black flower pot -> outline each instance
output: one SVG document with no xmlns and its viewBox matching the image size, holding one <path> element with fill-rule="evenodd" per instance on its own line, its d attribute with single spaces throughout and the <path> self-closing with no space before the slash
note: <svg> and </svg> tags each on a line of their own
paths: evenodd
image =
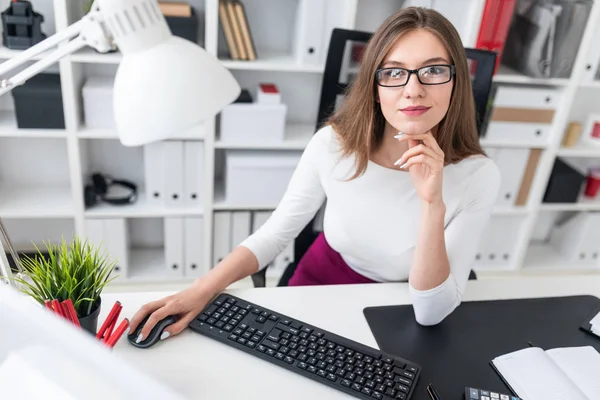
<svg viewBox="0 0 600 400">
<path fill-rule="evenodd" d="M 93 308 L 91 313 L 85 317 L 79 318 L 79 322 L 83 330 L 90 332 L 91 334 L 95 336 L 97 332 L 98 318 L 101 308 L 101 298 L 97 298 L 99 299 Z"/>
</svg>

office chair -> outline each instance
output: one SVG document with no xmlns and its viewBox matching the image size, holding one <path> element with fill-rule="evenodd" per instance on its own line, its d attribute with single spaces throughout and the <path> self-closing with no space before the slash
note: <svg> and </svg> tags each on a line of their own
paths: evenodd
<svg viewBox="0 0 600 400">
<path fill-rule="evenodd" d="M 340 73 L 349 71 L 348 65 L 350 60 L 359 57 L 356 52 L 360 53 L 360 47 L 352 44 L 359 44 L 366 45 L 373 33 L 336 28 L 332 30 L 322 83 L 321 95 L 315 131 L 316 132 L 331 114 L 335 111 L 339 96 L 344 94 L 350 82 L 346 81 L 350 73 Z M 484 121 L 488 108 L 496 57 L 496 53 L 486 50 L 465 48 L 470 65 L 472 83 L 476 109 L 477 128 L 480 136 L 483 130 Z M 299 262 L 319 234 L 315 229 L 316 217 L 300 232 L 294 243 L 294 261 L 287 266 L 279 281 L 277 286 L 287 286 L 289 280 L 292 276 Z M 476 279 L 476 275 L 473 269 L 470 273 L 469 279 Z M 262 272 L 262 280 L 255 279 L 255 284 L 259 281 L 264 282 L 265 268 Z"/>
</svg>

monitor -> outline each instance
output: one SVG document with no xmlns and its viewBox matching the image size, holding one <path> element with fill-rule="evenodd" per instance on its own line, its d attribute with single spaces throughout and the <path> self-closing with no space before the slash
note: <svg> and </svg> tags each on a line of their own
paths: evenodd
<svg viewBox="0 0 600 400">
<path fill-rule="evenodd" d="M 103 344 L 98 342 L 94 336 L 49 312 L 30 297 L 22 293 L 12 286 L 0 283 L 0 385 L 2 398 L 15 400 L 24 399 L 33 400 L 50 399 L 73 400 L 77 399 L 120 400 L 142 399 L 183 400 L 184 397 L 171 388 L 144 374 Z"/>
</svg>

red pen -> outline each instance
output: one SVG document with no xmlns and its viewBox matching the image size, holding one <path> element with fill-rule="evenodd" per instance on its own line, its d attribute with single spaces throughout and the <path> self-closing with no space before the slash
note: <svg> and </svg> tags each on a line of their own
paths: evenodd
<svg viewBox="0 0 600 400">
<path fill-rule="evenodd" d="M 62 308 L 59 301 L 57 299 L 53 299 L 51 302 L 52 305 L 55 313 L 60 316 L 62 317 L 66 317 L 63 315 Z"/>
<path fill-rule="evenodd" d="M 104 336 L 102 340 L 106 343 L 108 341 L 114 330 L 118 319 L 118 315 L 115 315 L 110 324 L 107 328 L 104 334 Z"/>
<path fill-rule="evenodd" d="M 45 300 L 45 302 L 44 303 L 46 308 L 52 311 L 54 311 L 54 309 L 53 308 L 50 300 Z"/>
<path fill-rule="evenodd" d="M 66 312 L 69 316 L 74 325 L 75 325 L 80 328 L 80 324 L 75 310 L 71 299 L 66 299 L 68 300 L 63 301 L 63 304 Z"/>
<path fill-rule="evenodd" d="M 110 337 L 106 343 L 110 348 L 113 348 L 114 346 L 118 341 L 129 326 L 129 321 L 126 317 L 120 324 L 113 334 Z"/>
<path fill-rule="evenodd" d="M 120 302 L 118 300 L 113 306 L 106 319 L 102 325 L 100 330 L 97 333 L 96 337 L 97 339 L 101 339 L 104 335 L 107 329 L 113 322 L 113 321 L 120 311 L 122 307 Z"/>
</svg>

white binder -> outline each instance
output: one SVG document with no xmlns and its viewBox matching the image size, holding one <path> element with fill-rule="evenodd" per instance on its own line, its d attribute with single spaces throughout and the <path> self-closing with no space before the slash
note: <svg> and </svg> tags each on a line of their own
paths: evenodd
<svg viewBox="0 0 600 400">
<path fill-rule="evenodd" d="M 251 215 L 250 211 L 234 211 L 231 215 L 231 230 L 230 235 L 231 239 L 230 244 L 230 248 L 231 250 L 235 249 L 238 245 L 250 235 L 251 229 Z"/>
<path fill-rule="evenodd" d="M 204 232 L 204 219 L 201 217 L 186 217 L 184 220 L 184 242 L 185 264 L 184 273 L 186 277 L 199 277 L 205 275 L 208 271 L 208 267 L 203 264 L 203 256 L 205 247 Z"/>
<path fill-rule="evenodd" d="M 585 212 L 580 212 L 556 225 L 550 235 L 550 243 L 569 263 L 588 264 L 594 264 L 599 265 L 599 259 L 600 245 L 598 239 L 600 232 L 600 213 Z"/>
<path fill-rule="evenodd" d="M 163 146 L 163 142 L 157 142 L 145 145 L 144 146 L 143 150 L 144 156 L 144 166 L 145 192 L 148 203 L 156 205 L 165 203 L 165 178 L 166 168 L 165 155 Z"/>
<path fill-rule="evenodd" d="M 120 278 L 126 278 L 128 275 L 130 262 L 126 219 L 122 218 L 111 218 L 104 220 L 104 227 L 106 247 L 111 259 L 116 259 L 116 266 L 114 272 L 118 274 Z"/>
<path fill-rule="evenodd" d="M 184 277 L 184 236 L 183 217 L 166 217 L 164 220 L 164 237 L 165 259 L 165 277 Z"/>
<path fill-rule="evenodd" d="M 87 240 L 91 245 L 96 246 L 101 246 L 102 250 L 100 251 L 106 251 L 106 246 L 104 228 L 104 221 L 101 219 L 85 219 L 84 223 L 85 225 L 85 236 Z"/>
<path fill-rule="evenodd" d="M 521 184 L 526 166 L 528 162 L 530 150 L 526 148 L 521 149 L 515 148 L 496 148 L 492 149 L 486 149 L 486 153 L 497 165 L 500 170 L 501 176 L 501 183 L 496 205 L 510 206 L 515 204 Z"/>
<path fill-rule="evenodd" d="M 481 237 L 477 255 L 473 267 L 475 269 L 510 269 L 514 261 L 514 252 L 516 247 L 518 235 L 514 233 L 519 231 L 522 220 L 520 216 L 515 217 L 503 215 L 492 216 L 486 228 Z"/>
<path fill-rule="evenodd" d="M 193 207 L 201 207 L 203 203 L 205 176 L 205 171 L 204 142 L 200 141 L 186 141 L 184 144 L 184 201 L 186 206 Z"/>
<path fill-rule="evenodd" d="M 166 205 L 170 207 L 176 207 L 183 206 L 185 203 L 183 197 L 184 193 L 183 189 L 184 185 L 184 160 L 183 141 L 172 141 L 171 140 L 162 142 L 164 150 L 165 162 L 165 171 Z"/>
<path fill-rule="evenodd" d="M 329 41 L 329 35 L 324 32 L 325 26 L 325 5 L 323 0 L 300 0 L 298 5 L 295 36 L 294 52 L 297 62 L 303 64 L 322 64 L 325 58 L 325 50 L 326 52 L 325 40 Z"/>
<path fill-rule="evenodd" d="M 231 212 L 227 211 L 219 211 L 214 213 L 213 240 L 213 267 L 217 265 L 222 259 L 228 255 L 231 250 L 230 246 L 231 218 Z"/>
</svg>

